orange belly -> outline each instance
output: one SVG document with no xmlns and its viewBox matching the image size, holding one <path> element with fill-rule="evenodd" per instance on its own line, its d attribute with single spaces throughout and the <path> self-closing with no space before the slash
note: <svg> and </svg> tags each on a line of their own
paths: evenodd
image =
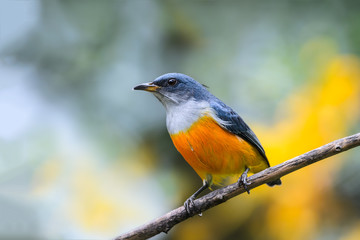
<svg viewBox="0 0 360 240">
<path fill-rule="evenodd" d="M 209 116 L 204 116 L 197 121 L 187 130 L 171 135 L 172 140 L 176 148 L 202 179 L 211 179 L 214 184 L 220 184 L 222 180 L 230 175 L 242 174 L 247 166 L 251 172 L 255 173 L 263 170 L 269 166 L 265 160 L 260 154 L 257 149 L 247 142 L 236 135 L 229 132 L 221 127 Z"/>
</svg>

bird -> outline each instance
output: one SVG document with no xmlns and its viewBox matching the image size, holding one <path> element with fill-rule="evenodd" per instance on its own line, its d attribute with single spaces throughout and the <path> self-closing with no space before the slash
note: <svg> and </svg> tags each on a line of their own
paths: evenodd
<svg viewBox="0 0 360 240">
<path fill-rule="evenodd" d="M 248 172 L 256 173 L 270 167 L 265 151 L 256 135 L 244 121 L 233 109 L 209 92 L 207 86 L 201 84 L 189 76 L 181 73 L 168 73 L 158 77 L 154 81 L 137 85 L 132 89 L 150 92 L 162 103 L 166 111 L 166 123 L 167 129 L 175 147 L 178 151 L 199 176 L 203 182 L 202 186 L 184 202 L 185 211 L 190 214 L 196 211 L 194 201 L 199 194 L 206 189 L 210 188 L 214 185 L 220 185 L 230 176 L 240 176 L 237 183 L 243 186 L 245 190 L 249 193 L 247 177 Z M 281 185 L 281 179 L 275 179 L 266 184 L 270 186 Z"/>
</svg>

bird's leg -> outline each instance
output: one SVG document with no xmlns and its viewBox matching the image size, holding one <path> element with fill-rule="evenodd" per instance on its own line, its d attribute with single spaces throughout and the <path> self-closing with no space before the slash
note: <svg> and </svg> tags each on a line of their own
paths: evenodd
<svg viewBox="0 0 360 240">
<path fill-rule="evenodd" d="M 250 193 L 250 192 L 248 188 L 246 187 L 251 184 L 247 182 L 247 177 L 248 171 L 251 169 L 247 168 L 246 169 L 242 174 L 238 180 L 238 182 L 237 182 L 240 187 L 242 185 L 247 192 L 249 195 Z"/>
<path fill-rule="evenodd" d="M 194 201 L 199 194 L 203 191 L 209 187 L 209 184 L 207 180 L 204 180 L 203 183 L 203 185 L 192 195 L 184 202 L 184 206 L 187 213 L 190 215 L 196 210 L 195 208 Z"/>
</svg>

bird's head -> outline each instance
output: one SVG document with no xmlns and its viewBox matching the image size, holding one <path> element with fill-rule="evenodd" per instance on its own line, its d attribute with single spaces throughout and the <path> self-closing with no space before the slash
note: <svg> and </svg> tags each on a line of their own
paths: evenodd
<svg viewBox="0 0 360 240">
<path fill-rule="evenodd" d="M 205 87 L 196 81 L 192 78 L 184 74 L 178 73 L 167 73 L 157 78 L 152 82 L 141 84 L 135 87 L 134 86 L 134 90 L 142 90 L 150 92 L 154 94 L 166 108 L 175 105 L 181 105 L 189 101 L 199 101 L 206 100 L 210 94 Z"/>
</svg>

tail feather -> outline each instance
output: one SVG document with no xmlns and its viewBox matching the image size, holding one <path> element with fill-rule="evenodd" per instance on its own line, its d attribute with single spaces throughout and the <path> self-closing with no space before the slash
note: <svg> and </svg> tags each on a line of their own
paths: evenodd
<svg viewBox="0 0 360 240">
<path fill-rule="evenodd" d="M 273 187 L 275 185 L 281 185 L 282 183 L 280 179 L 277 179 L 273 181 L 267 183 L 268 186 Z"/>
</svg>

